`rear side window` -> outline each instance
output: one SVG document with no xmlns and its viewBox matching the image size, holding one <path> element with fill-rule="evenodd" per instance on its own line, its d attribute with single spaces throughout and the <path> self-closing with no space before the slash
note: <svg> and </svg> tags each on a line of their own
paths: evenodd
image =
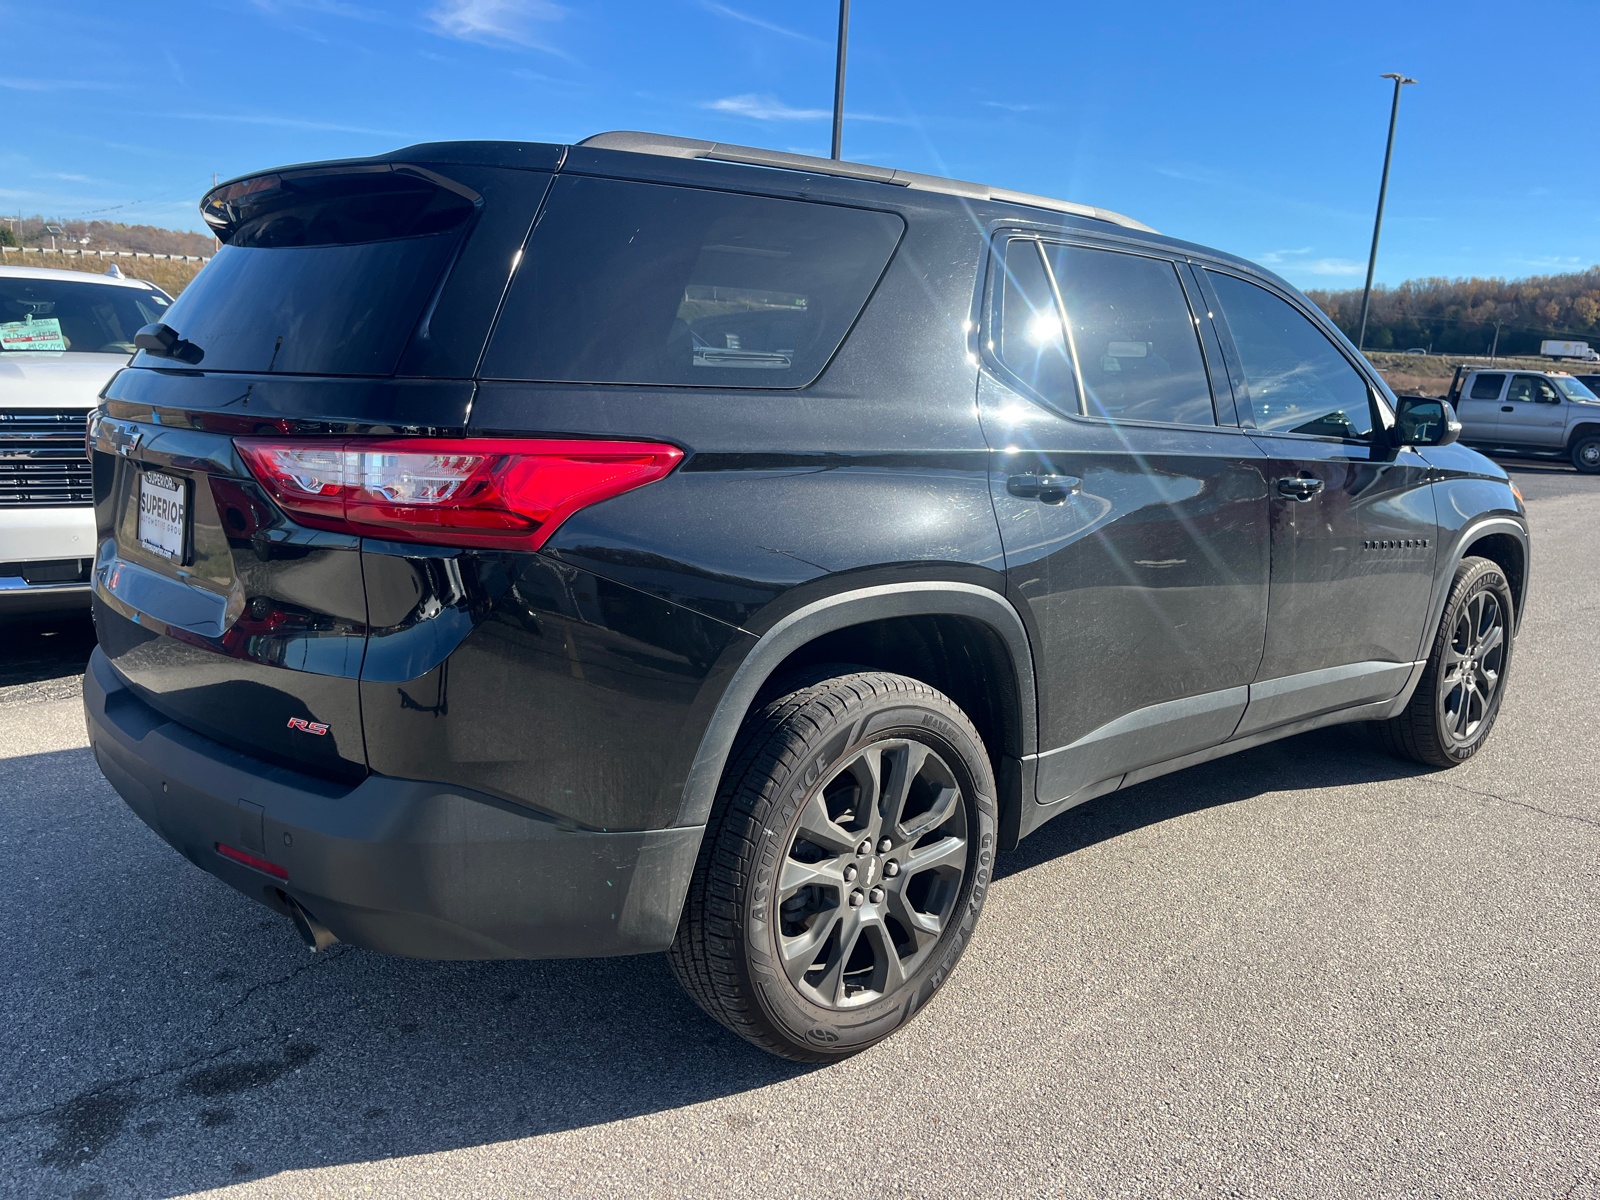
<svg viewBox="0 0 1600 1200">
<path fill-rule="evenodd" d="M 1049 247 L 1051 265 L 1069 320 L 1070 348 L 1082 374 L 1087 414 L 1113 420 L 1216 424 L 1211 392 L 1194 320 L 1173 262 L 1115 251 L 1060 245 Z"/>
<path fill-rule="evenodd" d="M 1005 272 L 998 325 L 998 345 L 990 347 L 1009 372 L 1039 396 L 1060 410 L 1078 413 L 1080 407 L 1061 317 L 1053 296 L 1038 242 L 1028 239 L 1013 239 L 1007 243 L 1004 259 Z"/>
<path fill-rule="evenodd" d="M 1506 378 L 1505 374 L 1481 374 L 1475 376 L 1469 398 L 1479 400 L 1493 400 L 1498 399 Z"/>
<path fill-rule="evenodd" d="M 164 321 L 203 353 L 198 364 L 206 370 L 351 375 L 391 375 L 427 301 L 450 262 L 477 207 L 476 195 L 422 169 L 374 170 L 327 169 L 260 177 L 215 191 L 204 200 L 201 212 L 226 243 L 172 306 Z M 163 365 L 167 361 L 141 354 L 138 365 Z"/>
<path fill-rule="evenodd" d="M 882 274 L 905 226 L 898 215 L 822 204 L 570 175 L 555 179 L 544 211 L 530 239 L 481 370 L 485 378 L 645 385 L 792 388 L 812 383 L 838 347 Z"/>
<path fill-rule="evenodd" d="M 1264 288 L 1230 275 L 1208 271 L 1237 349 L 1246 379 L 1249 403 L 1256 427 L 1264 432 L 1296 433 L 1353 440 L 1370 440 L 1374 426 L 1369 388 L 1364 379 L 1321 330 L 1289 303 Z"/>
</svg>

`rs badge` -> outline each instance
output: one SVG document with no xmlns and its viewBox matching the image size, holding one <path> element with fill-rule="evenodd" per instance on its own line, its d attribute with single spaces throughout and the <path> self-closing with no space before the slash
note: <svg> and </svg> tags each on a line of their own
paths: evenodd
<svg viewBox="0 0 1600 1200">
<path fill-rule="evenodd" d="M 329 726 L 323 723 L 311 722 L 295 716 L 288 719 L 288 728 L 321 736 L 327 733 Z"/>
</svg>

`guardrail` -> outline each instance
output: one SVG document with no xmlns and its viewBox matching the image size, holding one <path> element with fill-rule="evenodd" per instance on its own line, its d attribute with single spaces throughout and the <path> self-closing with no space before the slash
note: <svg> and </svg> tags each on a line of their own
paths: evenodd
<svg viewBox="0 0 1600 1200">
<path fill-rule="evenodd" d="M 55 255 L 83 258 L 96 257 L 100 259 L 115 258 L 126 258 L 180 262 L 197 262 L 204 264 L 210 261 L 210 256 L 195 256 L 112 250 L 56 249 L 37 247 L 12 247 L 0 246 L 0 262 L 4 262 L 9 253 Z"/>
</svg>

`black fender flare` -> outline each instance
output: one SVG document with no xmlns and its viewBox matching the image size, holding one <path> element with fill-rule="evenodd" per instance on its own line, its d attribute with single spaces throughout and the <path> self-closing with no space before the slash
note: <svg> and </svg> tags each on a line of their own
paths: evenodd
<svg viewBox="0 0 1600 1200">
<path fill-rule="evenodd" d="M 1523 522 L 1508 516 L 1492 516 L 1477 520 L 1463 527 L 1454 542 L 1444 568 L 1436 574 L 1435 593 L 1430 604 L 1430 620 L 1425 629 L 1423 647 L 1429 645 L 1441 619 L 1455 574 L 1463 559 L 1469 555 L 1474 544 L 1490 535 L 1503 534 L 1512 536 L 1520 545 L 1523 559 L 1520 594 L 1515 597 L 1516 606 L 1515 621 L 1519 629 L 1530 587 L 1531 565 L 1531 544 L 1528 529 Z"/>
<path fill-rule="evenodd" d="M 1002 639 L 1010 655 L 1016 683 L 1022 754 L 1025 758 L 1037 752 L 1037 703 L 1031 646 L 1022 618 L 1002 594 L 973 584 L 937 581 L 916 581 L 875 586 L 844 592 L 813 601 L 780 618 L 746 653 L 718 701 L 686 776 L 676 826 L 703 826 L 709 818 L 733 742 L 756 695 L 777 667 L 797 650 L 821 635 L 868 622 L 908 616 L 955 616 L 972 618 L 987 625 Z"/>
</svg>

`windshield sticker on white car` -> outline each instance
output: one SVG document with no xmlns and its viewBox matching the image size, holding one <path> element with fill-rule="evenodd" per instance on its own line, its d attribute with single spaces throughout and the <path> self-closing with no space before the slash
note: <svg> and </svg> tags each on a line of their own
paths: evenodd
<svg viewBox="0 0 1600 1200">
<path fill-rule="evenodd" d="M 35 319 L 30 315 L 25 321 L 0 324 L 0 351 L 66 351 L 68 347 L 61 331 L 60 321 L 55 318 Z"/>
</svg>

